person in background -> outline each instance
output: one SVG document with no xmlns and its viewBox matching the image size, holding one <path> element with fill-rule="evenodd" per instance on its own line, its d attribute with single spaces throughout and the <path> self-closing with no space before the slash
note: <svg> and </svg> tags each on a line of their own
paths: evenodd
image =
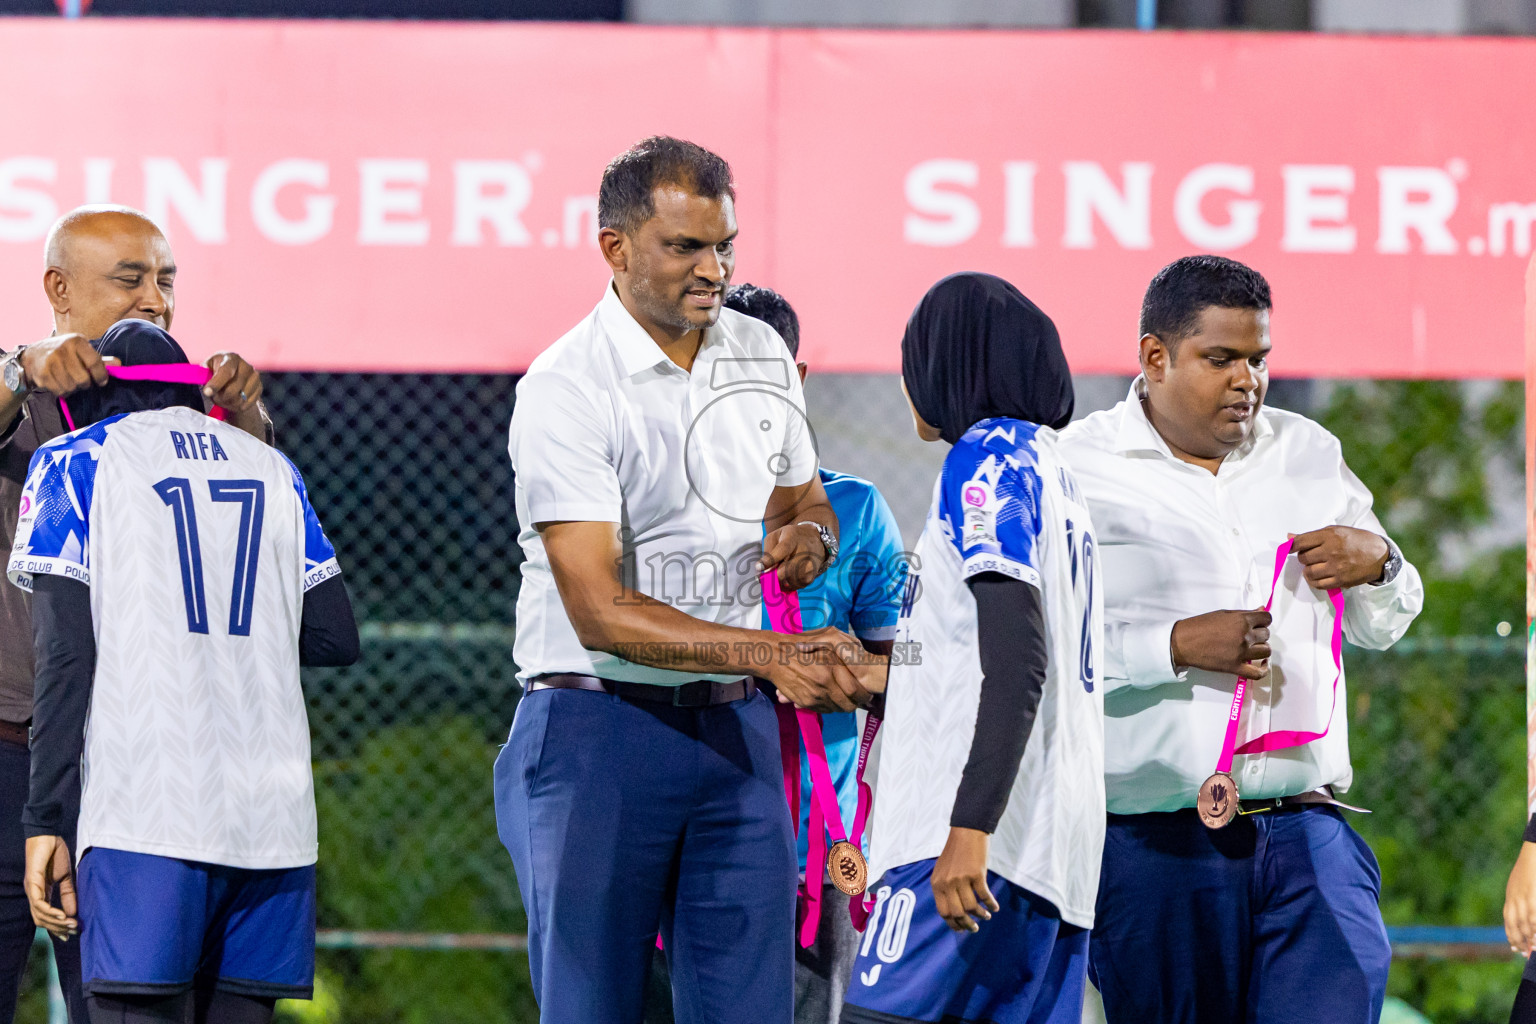
<svg viewBox="0 0 1536 1024">
<path fill-rule="evenodd" d="M 38 447 L 65 432 L 58 398 L 107 385 L 107 364 L 92 345 L 118 320 L 140 319 L 168 329 L 174 316 L 176 267 L 167 239 L 147 216 L 126 206 L 83 206 L 63 215 L 50 231 L 44 247 L 43 291 L 51 308 L 54 330 L 50 337 L 0 353 L 0 551 L 8 561 L 28 465 Z M 30 595 L 18 588 L 0 585 L 0 1024 L 12 1021 L 19 987 L 36 932 L 23 887 L 25 844 L 21 816 L 27 795 L 30 766 L 28 731 L 33 705 L 33 646 Z M 237 354 L 222 351 L 206 361 L 213 374 L 203 391 L 205 402 L 224 408 L 231 423 L 270 443 L 271 426 L 261 402 L 262 382 L 258 372 Z M 53 940 L 63 995 L 72 1024 L 85 1024 L 78 944 Z M 63 825 L 65 841 L 73 848 L 73 800 Z"/>
<path fill-rule="evenodd" d="M 919 438 L 951 443 L 905 586 L 896 641 L 916 654 L 890 665 L 869 871 L 875 898 L 841 1019 L 844 1024 L 1080 1024 L 1104 830 L 1102 689 L 1099 685 L 1103 613 L 1094 527 L 1055 433 L 1071 419 L 1075 388 L 1052 320 L 1011 284 L 989 274 L 956 274 L 933 285 L 912 314 L 902 344 L 902 376 Z"/>
<path fill-rule="evenodd" d="M 1105 711 L 1108 829 L 1090 960 L 1109 1024 L 1375 1024 L 1383 1009 L 1391 952 L 1378 902 L 1380 870 L 1367 844 L 1347 823 L 1338 800 L 1352 782 L 1343 669 L 1335 669 L 1327 642 L 1337 620 L 1322 592 L 1342 592 L 1342 635 L 1357 646 L 1384 650 L 1401 638 L 1423 606 L 1422 582 L 1372 513 L 1372 495 L 1345 463 L 1339 440 L 1309 418 L 1264 406 L 1269 374 L 1271 292 L 1262 274 L 1230 259 L 1200 254 L 1179 259 L 1155 274 L 1143 297 L 1139 344 L 1141 372 L 1123 403 L 1072 424 L 1062 435 L 1062 452 L 1078 477 L 1098 531 L 1105 583 Z M 1283 689 L 1313 711 L 1281 741 L 1238 756 L 1227 735 L 1239 676 L 1249 681 L 1243 720 L 1260 730 L 1289 709 L 1277 698 Z M 1266 600 L 1274 586 L 1277 558 L 1288 539 L 1293 544 L 1280 565 L 1305 616 L 1272 649 Z M 1287 657 L 1287 637 L 1319 678 L 1270 672 L 1271 656 Z"/>
<path fill-rule="evenodd" d="M 1512 1024 L 1536 1024 L 1536 959 L 1530 956 L 1536 944 L 1536 814 L 1528 822 L 1517 859 L 1508 879 L 1503 915 L 1507 938 L 1512 951 L 1526 958 L 1526 965 L 1517 992 L 1510 1020 Z"/>
</svg>

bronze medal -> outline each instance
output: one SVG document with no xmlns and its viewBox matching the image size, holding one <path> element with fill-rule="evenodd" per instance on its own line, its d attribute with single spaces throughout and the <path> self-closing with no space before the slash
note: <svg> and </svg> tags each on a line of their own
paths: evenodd
<svg viewBox="0 0 1536 1024">
<path fill-rule="evenodd" d="M 827 869 L 832 883 L 843 893 L 850 896 L 858 896 L 866 890 L 868 869 L 866 859 L 860 850 L 848 841 L 842 840 L 833 844 L 828 855 Z"/>
<path fill-rule="evenodd" d="M 1239 799 L 1236 785 L 1231 775 L 1225 772 L 1216 772 L 1201 785 L 1197 802 L 1197 810 L 1201 821 L 1207 828 L 1220 829 L 1230 823 L 1237 814 Z"/>
</svg>

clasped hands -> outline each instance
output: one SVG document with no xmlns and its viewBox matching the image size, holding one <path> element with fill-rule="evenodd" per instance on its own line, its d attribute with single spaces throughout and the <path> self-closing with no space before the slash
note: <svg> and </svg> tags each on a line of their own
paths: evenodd
<svg viewBox="0 0 1536 1024">
<path fill-rule="evenodd" d="M 874 694 L 883 691 L 889 658 L 866 651 L 858 639 L 833 627 L 805 631 L 796 637 L 774 636 L 778 650 L 762 674 L 775 684 L 781 701 L 814 711 L 850 711 L 869 704 Z M 827 551 L 818 531 L 804 523 L 778 528 L 764 537 L 763 554 L 756 565 L 757 572 L 776 571 L 781 588 L 785 593 L 796 591 L 811 583 L 826 567 Z"/>
<path fill-rule="evenodd" d="M 773 634 L 777 651 L 772 663 L 760 672 L 774 684 L 781 701 L 814 711 L 851 711 L 868 705 L 875 694 L 884 691 L 889 657 L 868 652 L 856 638 L 833 627 L 825 627 L 793 636 Z"/>
<path fill-rule="evenodd" d="M 1269 612 L 1260 608 L 1251 610 L 1220 610 L 1184 619 L 1174 625 L 1170 640 L 1170 653 L 1173 665 L 1179 669 L 1192 667 L 1258 680 L 1266 674 L 1271 653 L 1269 628 L 1272 618 Z M 1346 589 L 1380 580 L 1390 551 L 1384 538 L 1363 529 L 1335 525 L 1291 537 L 1293 549 L 1309 585 L 1318 590 Z"/>
</svg>

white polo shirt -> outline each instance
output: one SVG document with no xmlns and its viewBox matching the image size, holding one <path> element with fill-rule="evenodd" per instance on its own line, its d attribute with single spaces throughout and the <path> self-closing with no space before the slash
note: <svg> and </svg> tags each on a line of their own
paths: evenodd
<svg viewBox="0 0 1536 1024">
<path fill-rule="evenodd" d="M 1372 508 L 1372 495 L 1344 462 L 1339 441 L 1319 424 L 1291 412 L 1261 407 L 1249 439 L 1222 462 L 1216 474 L 1177 459 L 1142 411 L 1139 377 L 1124 403 L 1074 423 L 1060 434 L 1059 450 L 1081 485 L 1097 531 L 1105 588 L 1105 732 L 1107 804 L 1111 813 L 1167 811 L 1194 806 L 1199 786 L 1217 767 L 1236 677 L 1193 668 L 1177 671 L 1170 660 L 1170 635 L 1176 620 L 1218 610 L 1262 607 L 1272 587 L 1276 549 L 1288 536 L 1338 524 L 1386 535 Z M 1295 557 L 1289 558 L 1276 600 L 1271 673 L 1248 688 L 1237 744 L 1274 729 L 1328 732 L 1306 745 L 1235 758 L 1233 774 L 1244 799 L 1301 794 L 1329 784 L 1344 792 L 1353 781 L 1348 742 L 1348 703 L 1343 679 L 1332 691 L 1331 611 L 1324 596 L 1308 587 Z M 1344 637 L 1357 646 L 1384 650 L 1403 635 L 1423 606 L 1423 586 L 1417 570 L 1407 562 L 1388 584 L 1358 586 L 1345 591 Z"/>
<path fill-rule="evenodd" d="M 700 678 L 735 679 L 659 669 L 582 648 L 561 601 L 536 524 L 563 520 L 619 523 L 626 589 L 645 594 L 701 619 L 752 630 L 761 627 L 761 594 L 752 565 L 760 555 L 766 506 L 776 486 L 810 486 L 817 471 L 817 455 L 796 368 L 782 339 L 766 323 L 728 309 L 704 336 L 690 373 L 672 362 L 622 304 L 611 282 L 593 313 L 537 357 L 519 384 L 509 434 L 523 562 L 514 653 L 522 683 L 547 672 L 580 672 L 618 680 L 674 685 Z"/>
</svg>

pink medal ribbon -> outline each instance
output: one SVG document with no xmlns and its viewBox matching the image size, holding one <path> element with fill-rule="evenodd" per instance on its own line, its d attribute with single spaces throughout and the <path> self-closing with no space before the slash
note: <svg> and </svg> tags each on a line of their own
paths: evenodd
<svg viewBox="0 0 1536 1024">
<path fill-rule="evenodd" d="M 799 887 L 799 942 L 804 949 L 812 945 L 818 933 L 822 890 L 819 877 L 813 878 L 811 866 L 824 863 L 834 885 L 852 897 L 863 894 L 867 881 L 867 866 L 859 846 L 868 809 L 863 774 L 864 762 L 874 731 L 866 724 L 866 742 L 862 744 L 859 766 L 860 803 L 852 841 L 845 832 L 825 748 L 819 714 L 780 703 L 775 705 L 779 720 L 783 777 L 794 828 L 798 832 L 800 775 L 798 742 L 803 740 L 809 760 L 811 784 L 806 878 Z M 803 632 L 798 595 L 782 591 L 775 571 L 769 570 L 759 577 L 771 628 L 777 633 L 792 634 Z M 827 848 L 827 832 L 832 838 L 830 853 Z"/>
<path fill-rule="evenodd" d="M 1322 731 L 1278 730 L 1263 734 L 1238 747 L 1236 741 L 1241 713 L 1249 683 L 1241 675 L 1237 678 L 1223 742 L 1215 773 L 1202 784 L 1197 801 L 1197 810 L 1203 823 L 1212 828 L 1220 828 L 1229 823 L 1238 812 L 1239 802 L 1236 786 L 1231 774 L 1234 756 L 1274 751 L 1304 745 L 1327 735 L 1336 706 L 1338 684 L 1342 676 L 1343 621 L 1346 601 L 1341 589 L 1335 588 L 1327 592 L 1335 613 L 1331 642 L 1331 652 L 1335 670 L 1330 711 Z M 1277 547 L 1271 590 L 1264 609 L 1271 612 L 1287 558 L 1292 552 L 1294 541 L 1289 539 Z"/>
<path fill-rule="evenodd" d="M 862 851 L 862 839 L 872 805 L 872 789 L 865 780 L 865 772 L 870 752 L 883 720 L 872 714 L 867 714 L 859 749 L 856 778 L 858 793 L 858 801 L 852 831 L 851 842 Z M 850 903 L 850 919 L 855 929 L 862 933 L 865 929 L 872 911 L 874 898 L 868 893 L 867 889 L 861 898 L 854 898 Z"/>
<path fill-rule="evenodd" d="M 213 374 L 208 367 L 187 363 L 171 363 L 167 364 L 143 364 L 128 366 L 106 366 L 109 377 L 120 380 L 186 384 L 200 387 L 206 384 Z M 72 432 L 76 429 L 65 398 L 61 395 L 58 399 L 67 430 Z M 225 409 L 215 405 L 209 415 L 216 420 L 225 420 Z"/>
</svg>

